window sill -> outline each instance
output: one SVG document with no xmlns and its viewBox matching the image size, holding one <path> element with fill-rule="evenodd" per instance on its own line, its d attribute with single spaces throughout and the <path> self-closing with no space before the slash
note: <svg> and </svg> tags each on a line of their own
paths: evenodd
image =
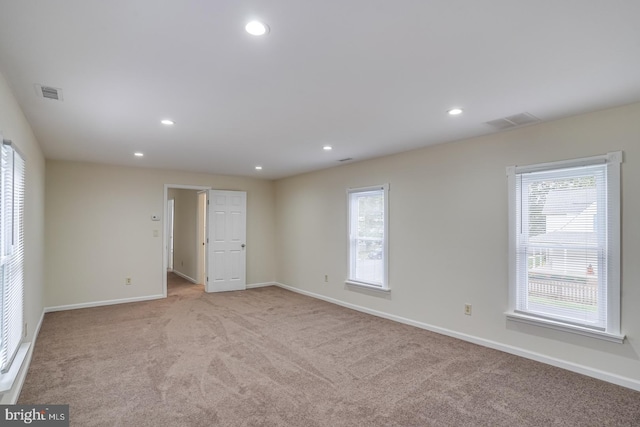
<svg viewBox="0 0 640 427">
<path fill-rule="evenodd" d="M 29 342 L 27 343 L 22 343 L 18 349 L 14 359 L 9 370 L 5 373 L 0 373 L 0 393 L 8 391 L 12 388 L 20 370 L 25 360 L 31 343 Z"/>
<path fill-rule="evenodd" d="M 625 341 L 625 335 L 612 334 L 587 328 L 563 323 L 551 320 L 543 319 L 519 313 L 511 312 L 506 312 L 505 314 L 508 320 L 552 329 L 576 334 L 621 344 Z"/>
<path fill-rule="evenodd" d="M 384 293 L 389 293 L 392 291 L 388 288 L 383 288 L 379 286 L 372 285 L 361 282 L 346 280 L 345 283 L 346 285 L 351 286 L 357 287 Z"/>
</svg>

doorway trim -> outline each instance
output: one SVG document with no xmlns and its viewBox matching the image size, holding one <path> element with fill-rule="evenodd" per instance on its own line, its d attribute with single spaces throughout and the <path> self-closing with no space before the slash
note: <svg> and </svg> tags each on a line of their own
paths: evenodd
<svg viewBox="0 0 640 427">
<path fill-rule="evenodd" d="M 206 246 L 207 236 L 207 204 L 208 196 L 207 191 L 199 191 L 197 194 L 198 199 L 197 210 L 197 232 L 196 241 L 197 249 L 196 247 L 197 259 L 196 265 L 197 273 L 197 281 L 205 286 L 206 286 L 206 265 L 207 259 L 206 254 L 207 250 Z"/>
<path fill-rule="evenodd" d="M 163 239 L 162 262 L 162 285 L 163 297 L 167 298 L 167 270 L 168 264 L 166 255 L 168 248 L 168 237 L 166 232 L 168 224 L 167 221 L 166 208 L 168 201 L 168 192 L 169 188 L 182 189 L 195 190 L 199 191 L 208 190 L 213 188 L 209 186 L 174 184 L 164 184 L 163 203 L 165 213 L 163 216 Z"/>
<path fill-rule="evenodd" d="M 173 238 L 174 228 L 175 204 L 175 199 L 168 199 L 166 205 L 166 224 L 165 231 L 167 234 L 166 257 L 167 255 L 167 271 L 173 271 Z"/>
</svg>

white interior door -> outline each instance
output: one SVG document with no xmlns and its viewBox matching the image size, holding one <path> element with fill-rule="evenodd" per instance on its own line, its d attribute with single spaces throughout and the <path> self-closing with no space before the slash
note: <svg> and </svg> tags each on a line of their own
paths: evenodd
<svg viewBox="0 0 640 427">
<path fill-rule="evenodd" d="M 246 192 L 234 191 L 208 190 L 208 216 L 207 279 L 205 288 L 207 292 L 220 292 L 246 289 Z"/>
</svg>

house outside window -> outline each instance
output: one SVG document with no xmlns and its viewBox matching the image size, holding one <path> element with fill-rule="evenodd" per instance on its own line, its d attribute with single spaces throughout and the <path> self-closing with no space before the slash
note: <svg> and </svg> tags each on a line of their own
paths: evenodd
<svg viewBox="0 0 640 427">
<path fill-rule="evenodd" d="M 347 284 L 357 285 L 384 290 L 389 290 L 388 279 L 388 184 L 370 187 L 350 189 L 348 191 L 349 241 L 349 263 Z"/>
<path fill-rule="evenodd" d="M 624 339 L 620 334 L 620 165 L 623 153 L 616 152 L 601 156 L 529 166 L 507 168 L 509 183 L 509 250 L 510 254 L 509 295 L 510 306 L 507 316 L 511 319 L 618 342 Z"/>
</svg>

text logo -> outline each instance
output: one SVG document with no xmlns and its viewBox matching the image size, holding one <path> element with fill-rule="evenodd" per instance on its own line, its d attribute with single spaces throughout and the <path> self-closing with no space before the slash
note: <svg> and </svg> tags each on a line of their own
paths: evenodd
<svg viewBox="0 0 640 427">
<path fill-rule="evenodd" d="M 5 426 L 28 426 L 51 427 L 69 427 L 69 405 L 0 405 L 0 425 Z"/>
</svg>

